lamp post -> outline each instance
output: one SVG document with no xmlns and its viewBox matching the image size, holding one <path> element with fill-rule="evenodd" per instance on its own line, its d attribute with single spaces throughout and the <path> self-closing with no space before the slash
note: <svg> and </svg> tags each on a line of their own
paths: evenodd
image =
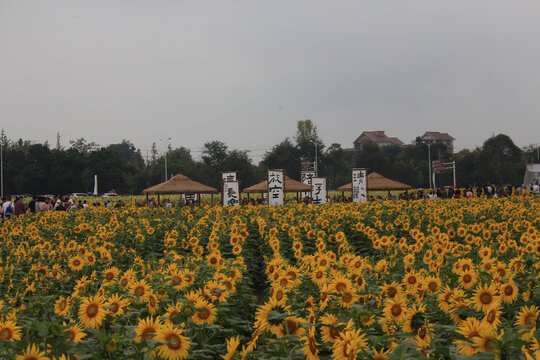
<svg viewBox="0 0 540 360">
<path fill-rule="evenodd" d="M 428 161 L 429 175 L 428 173 L 429 181 L 429 185 L 430 189 L 432 188 L 431 167 L 431 163 L 430 148 L 432 144 L 432 141 L 426 140 L 425 140 L 422 142 L 428 146 Z"/>
<path fill-rule="evenodd" d="M 4 197 L 3 184 L 3 145 L 1 140 L 0 143 L 0 195 L 1 193 L 0 197 L 2 198 Z"/>
<path fill-rule="evenodd" d="M 314 140 L 310 139 L 310 143 L 311 141 L 315 146 L 315 164 L 314 162 L 315 177 L 319 176 L 318 175 L 318 151 L 317 142 Z"/>
<path fill-rule="evenodd" d="M 166 148 L 164 156 L 165 170 L 165 181 L 169 180 L 168 179 L 167 162 L 168 143 L 168 142 L 173 138 L 170 137 L 166 139 L 160 139 L 161 142 L 165 141 L 165 148 Z"/>
</svg>

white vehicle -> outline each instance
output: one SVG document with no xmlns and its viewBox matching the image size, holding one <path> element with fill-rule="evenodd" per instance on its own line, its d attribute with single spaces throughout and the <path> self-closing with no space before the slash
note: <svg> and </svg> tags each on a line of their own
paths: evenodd
<svg viewBox="0 0 540 360">
<path fill-rule="evenodd" d="M 102 197 L 119 197 L 119 195 L 115 193 L 106 193 L 101 196 Z"/>
<path fill-rule="evenodd" d="M 88 196 L 87 193 L 73 193 L 69 196 L 72 197 L 86 197 Z"/>
</svg>

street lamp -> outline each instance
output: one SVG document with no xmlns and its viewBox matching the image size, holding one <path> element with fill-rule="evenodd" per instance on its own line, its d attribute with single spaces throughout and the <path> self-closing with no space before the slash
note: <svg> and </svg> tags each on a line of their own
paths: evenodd
<svg viewBox="0 0 540 360">
<path fill-rule="evenodd" d="M 173 138 L 170 137 L 166 139 L 160 139 L 161 142 L 165 141 L 165 148 L 166 148 L 164 156 L 165 168 L 165 181 L 169 180 L 168 179 L 167 162 L 168 143 L 168 142 Z"/>
<path fill-rule="evenodd" d="M 315 140 L 311 139 L 309 141 L 313 143 L 315 146 L 315 164 L 314 162 L 315 177 L 319 176 L 318 175 L 318 160 L 317 156 L 318 151 L 317 142 Z"/>
<path fill-rule="evenodd" d="M 1 193 L 0 197 L 2 198 L 4 197 L 3 184 L 3 145 L 1 140 L 0 143 L 0 195 Z"/>
<path fill-rule="evenodd" d="M 431 163 L 430 148 L 432 144 L 432 141 L 430 140 L 423 140 L 423 143 L 427 145 L 428 147 L 428 161 L 429 175 L 428 173 L 429 180 L 429 184 L 430 190 L 432 187 L 431 168 Z"/>
</svg>

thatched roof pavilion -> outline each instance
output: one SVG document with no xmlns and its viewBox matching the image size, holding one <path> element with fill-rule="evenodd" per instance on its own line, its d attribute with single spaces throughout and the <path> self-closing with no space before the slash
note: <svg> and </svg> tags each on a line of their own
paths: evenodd
<svg viewBox="0 0 540 360">
<path fill-rule="evenodd" d="M 285 179 L 284 184 L 284 192 L 311 192 L 311 185 L 305 184 L 298 181 L 292 179 L 285 175 L 284 178 Z M 268 179 L 262 182 L 249 187 L 242 190 L 242 192 L 249 193 L 264 193 L 268 192 Z"/>
<path fill-rule="evenodd" d="M 407 190 L 412 188 L 411 186 L 400 182 L 389 179 L 375 172 L 373 172 L 367 175 L 367 190 L 370 191 L 403 190 Z M 349 183 L 338 188 L 338 190 L 343 192 L 347 191 L 352 192 L 352 183 Z"/>
<path fill-rule="evenodd" d="M 147 195 L 154 195 L 177 194 L 198 194 L 207 193 L 214 194 L 218 192 L 218 190 L 214 188 L 197 182 L 190 179 L 184 175 L 179 174 L 166 181 L 148 188 L 142 191 L 142 194 Z"/>
</svg>

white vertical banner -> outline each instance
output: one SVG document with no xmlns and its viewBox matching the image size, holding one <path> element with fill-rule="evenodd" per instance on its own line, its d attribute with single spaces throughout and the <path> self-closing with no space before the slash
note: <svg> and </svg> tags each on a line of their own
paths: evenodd
<svg viewBox="0 0 540 360">
<path fill-rule="evenodd" d="M 182 194 L 182 198 L 185 204 L 187 201 L 191 201 L 196 202 L 197 200 L 197 194 Z"/>
<path fill-rule="evenodd" d="M 222 198 L 222 206 L 239 206 L 240 202 L 239 181 L 223 181 Z"/>
<path fill-rule="evenodd" d="M 312 177 L 313 179 L 316 175 L 315 176 L 315 171 L 301 171 L 301 181 L 303 184 L 312 185 Z M 303 198 L 305 198 L 312 195 L 311 194 L 310 192 L 309 192 L 303 192 Z"/>
<path fill-rule="evenodd" d="M 352 199 L 354 203 L 363 202 L 367 202 L 367 169 L 361 168 L 359 169 L 352 169 Z"/>
<path fill-rule="evenodd" d="M 274 206 L 283 205 L 284 201 L 284 170 L 268 170 L 268 204 Z"/>
<path fill-rule="evenodd" d="M 94 176 L 94 188 L 93 195 L 96 196 L 98 195 L 98 177 L 96 173 Z"/>
<path fill-rule="evenodd" d="M 222 182 L 231 181 L 237 181 L 237 172 L 235 171 L 231 171 L 227 172 L 221 172 L 221 180 Z"/>
<path fill-rule="evenodd" d="M 312 204 L 323 204 L 327 202 L 327 180 L 326 178 L 318 177 L 313 177 L 312 180 L 312 187 L 311 198 Z"/>
</svg>

